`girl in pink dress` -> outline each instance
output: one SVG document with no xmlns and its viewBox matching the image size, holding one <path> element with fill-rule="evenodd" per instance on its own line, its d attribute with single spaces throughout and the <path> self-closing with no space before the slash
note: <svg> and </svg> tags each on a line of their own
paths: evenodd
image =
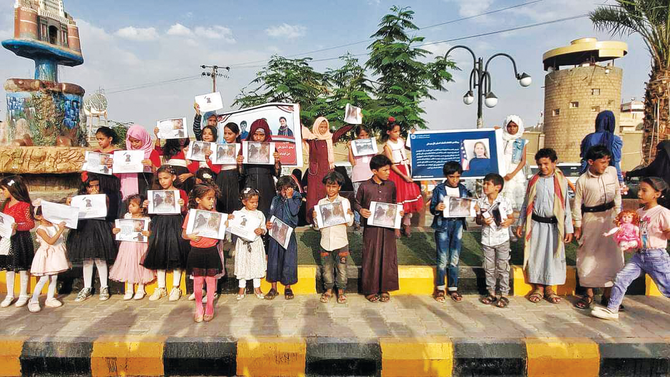
<svg viewBox="0 0 670 377">
<path fill-rule="evenodd" d="M 362 182 L 369 180 L 373 175 L 370 169 L 370 161 L 374 155 L 374 154 L 358 156 L 354 156 L 352 149 L 352 141 L 349 142 L 349 161 L 353 167 L 351 179 L 353 184 L 354 192 L 354 197 Z M 369 131 L 362 125 L 358 125 L 355 130 L 356 139 L 366 139 L 370 138 Z M 360 219 L 360 215 L 356 210 L 355 215 L 355 230 L 359 230 L 361 222 Z"/>
<path fill-rule="evenodd" d="M 621 250 L 626 251 L 629 249 L 639 248 L 642 244 L 640 239 L 639 218 L 638 214 L 632 211 L 622 211 L 617 216 L 615 220 L 616 227 L 603 234 L 605 237 L 613 235 L 615 240 L 621 249 Z"/>
<path fill-rule="evenodd" d="M 150 234 L 147 230 L 140 232 L 145 238 L 145 242 L 121 241 L 117 258 L 110 272 L 110 279 L 117 281 L 126 283 L 126 288 L 123 300 L 140 300 L 146 296 L 144 285 L 154 280 L 155 276 L 154 272 L 144 267 L 140 264 L 147 250 L 148 244 L 146 241 Z M 125 203 L 129 213 L 124 214 L 124 219 L 149 219 L 144 212 L 145 208 L 142 205 L 144 201 L 140 194 L 129 196 Z M 112 233 L 117 234 L 122 230 L 119 228 L 113 228 Z M 137 290 L 133 293 L 133 285 L 137 283 Z"/>
</svg>

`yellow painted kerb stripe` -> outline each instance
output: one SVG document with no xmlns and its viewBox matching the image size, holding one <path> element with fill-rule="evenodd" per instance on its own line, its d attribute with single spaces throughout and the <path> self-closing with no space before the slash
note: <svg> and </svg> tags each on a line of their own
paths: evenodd
<svg viewBox="0 0 670 377">
<path fill-rule="evenodd" d="M 405 339 L 389 338 L 380 338 L 379 343 L 381 348 L 382 358 L 382 376 L 414 376 L 418 377 L 425 376 L 451 376 L 453 372 L 453 344 L 450 339 L 442 337 L 430 337 L 426 338 L 417 339 L 409 338 Z"/>
<path fill-rule="evenodd" d="M 599 375 L 600 358 L 598 344 L 592 340 L 587 338 L 525 338 L 527 353 L 527 376 L 531 377 L 536 376 L 566 376 L 573 377 L 578 376 L 582 377 L 595 376 Z"/>
<path fill-rule="evenodd" d="M 94 342 L 91 357 L 91 370 L 93 376 L 159 376 L 164 375 L 163 354 L 166 337 L 162 336 L 102 336 Z"/>
<path fill-rule="evenodd" d="M 265 338 L 264 337 L 249 339 L 239 339 L 237 345 L 237 375 L 244 376 L 264 377 L 265 376 L 304 376 L 306 365 L 306 344 L 304 339 L 291 337 L 283 338 Z"/>
<path fill-rule="evenodd" d="M 0 340 L 0 376 L 21 376 L 21 371 L 20 358 L 22 351 L 24 342 L 29 338 L 26 337 L 5 337 Z"/>
</svg>

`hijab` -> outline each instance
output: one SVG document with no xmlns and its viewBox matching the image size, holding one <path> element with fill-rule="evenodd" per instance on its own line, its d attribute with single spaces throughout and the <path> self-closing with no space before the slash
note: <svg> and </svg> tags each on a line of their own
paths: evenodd
<svg viewBox="0 0 670 377">
<path fill-rule="evenodd" d="M 271 142 L 272 140 L 270 129 L 268 124 L 265 119 L 258 119 L 252 123 L 246 141 L 254 142 L 253 136 L 258 129 L 262 129 L 266 135 L 264 142 Z"/>
<path fill-rule="evenodd" d="M 504 141 L 508 141 L 515 140 L 519 138 L 523 135 L 524 131 L 523 121 L 519 116 L 515 115 L 508 115 L 503 122 L 503 128 L 502 126 L 503 133 L 502 137 Z M 518 132 L 513 135 L 508 133 L 507 127 L 511 121 L 518 125 Z"/>
<path fill-rule="evenodd" d="M 144 159 L 149 159 L 151 154 L 154 149 L 151 137 L 144 127 L 136 124 L 135 124 L 129 128 L 126 137 L 126 150 L 133 150 L 129 138 L 132 137 L 141 141 L 142 145 L 138 150 L 144 151 Z M 122 173 L 124 174 L 119 174 L 121 182 L 121 187 L 122 199 L 124 200 L 128 197 L 139 193 L 138 177 L 138 173 Z"/>
<path fill-rule="evenodd" d="M 326 141 L 328 152 L 328 160 L 331 170 L 334 166 L 334 155 L 333 142 L 332 140 L 333 136 L 330 131 L 330 127 L 329 122 L 325 117 L 318 117 L 314 122 L 311 131 L 303 127 L 303 140 L 322 140 Z M 327 131 L 323 133 L 319 133 L 319 128 L 320 124 L 325 121 L 327 125 Z M 309 156 L 309 146 L 307 143 L 303 142 L 308 154 Z"/>
<path fill-rule="evenodd" d="M 599 113 L 595 121 L 595 133 L 601 133 L 601 138 L 598 144 L 602 144 L 606 146 L 611 153 L 614 141 L 615 123 L 615 116 L 613 112 L 609 110 L 606 110 Z"/>
</svg>

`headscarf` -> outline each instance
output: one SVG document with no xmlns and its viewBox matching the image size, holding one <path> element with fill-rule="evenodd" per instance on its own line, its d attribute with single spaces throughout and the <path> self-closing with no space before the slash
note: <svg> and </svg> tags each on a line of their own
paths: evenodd
<svg viewBox="0 0 670 377">
<path fill-rule="evenodd" d="M 601 144 L 606 146 L 611 153 L 613 151 L 613 147 L 615 127 L 615 116 L 613 112 L 609 110 L 606 110 L 599 113 L 596 118 L 595 123 L 595 132 L 602 134 L 599 142 L 593 145 Z"/>
<path fill-rule="evenodd" d="M 516 140 L 522 136 L 524 132 L 524 128 L 522 119 L 516 115 L 508 115 L 503 122 L 503 128 L 502 126 L 503 133 L 502 137 L 504 141 Z M 507 127 L 511 121 L 518 125 L 518 129 L 517 133 L 513 135 L 508 133 Z"/>
<path fill-rule="evenodd" d="M 330 127 L 329 122 L 325 117 L 318 117 L 314 122 L 311 131 L 304 127 L 303 127 L 303 143 L 309 156 L 309 146 L 304 140 L 314 140 L 314 139 L 326 141 L 328 152 L 328 160 L 330 169 L 334 168 L 334 155 L 333 142 L 332 140 L 333 136 L 330 131 Z M 319 132 L 319 128 L 320 124 L 325 121 L 327 125 L 327 130 L 324 134 Z"/>
<path fill-rule="evenodd" d="M 202 123 L 205 123 L 202 126 L 203 129 L 206 125 L 207 127 L 207 122 L 209 118 L 209 117 L 213 116 L 217 116 L 217 115 L 216 111 L 211 111 L 204 113 L 204 115 L 202 117 Z M 217 120 L 218 122 L 218 119 Z"/>
<path fill-rule="evenodd" d="M 132 137 L 141 141 L 143 145 L 138 149 L 144 151 L 144 159 L 149 159 L 151 154 L 154 149 L 151 137 L 144 127 L 136 124 L 135 124 L 129 128 L 126 137 L 126 150 L 133 150 L 129 138 Z M 124 200 L 129 196 L 140 193 L 139 192 L 137 173 L 124 173 L 120 174 L 122 198 Z"/>
<path fill-rule="evenodd" d="M 268 124 L 265 119 L 256 119 L 251 125 L 246 141 L 254 141 L 253 136 L 257 129 L 262 129 L 265 133 L 266 137 L 264 142 L 272 142 L 272 137 L 271 132 Z"/>
</svg>

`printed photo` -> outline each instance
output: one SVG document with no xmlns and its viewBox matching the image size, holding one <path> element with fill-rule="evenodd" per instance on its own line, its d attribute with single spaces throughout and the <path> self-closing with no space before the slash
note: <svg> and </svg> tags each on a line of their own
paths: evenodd
<svg viewBox="0 0 670 377">
<path fill-rule="evenodd" d="M 215 143 L 199 141 L 197 141 L 190 143 L 187 154 L 186 158 L 193 161 L 206 161 L 207 158 L 206 155 L 209 151 L 214 151 L 212 149 L 216 147 Z"/>
<path fill-rule="evenodd" d="M 200 113 L 204 114 L 208 112 L 215 111 L 223 108 L 223 104 L 221 95 L 219 92 L 209 93 L 210 94 L 200 95 L 195 97 L 195 101 L 199 106 Z"/>
<path fill-rule="evenodd" d="M 113 166 L 112 171 L 115 173 L 138 173 L 145 172 L 147 168 L 141 163 L 144 159 L 144 151 L 140 150 L 120 150 L 114 151 L 113 158 Z"/>
<path fill-rule="evenodd" d="M 240 148 L 240 144 L 236 143 L 231 144 L 217 144 L 213 154 L 211 157 L 212 163 L 217 164 L 226 164 L 228 165 L 237 163 L 237 157 L 239 153 Z"/>
<path fill-rule="evenodd" d="M 445 197 L 444 201 L 445 205 L 445 209 L 442 216 L 450 218 L 469 217 L 475 217 L 476 215 L 475 207 L 476 201 L 473 199 L 463 198 L 449 197 Z"/>
<path fill-rule="evenodd" d="M 372 138 L 368 139 L 358 139 L 352 140 L 352 155 L 357 156 L 374 155 L 378 154 L 378 149 L 376 140 Z"/>
<path fill-rule="evenodd" d="M 324 228 L 347 223 L 348 221 L 347 214 L 348 206 L 344 204 L 345 202 L 338 201 L 338 202 L 316 205 L 314 208 L 317 214 L 317 224 L 319 228 Z"/>
<path fill-rule="evenodd" d="M 490 147 L 489 146 L 489 139 L 473 139 L 469 140 L 463 140 L 461 150 L 461 158 L 464 171 L 469 171 L 473 174 L 480 175 L 484 175 L 492 172 Z"/>
<path fill-rule="evenodd" d="M 77 229 L 79 216 L 79 208 L 62 204 L 54 203 L 42 200 L 42 213 L 44 218 L 54 224 L 58 224 L 64 221 L 69 229 Z"/>
<path fill-rule="evenodd" d="M 157 122 L 157 126 L 159 130 L 158 134 L 158 138 L 163 139 L 174 139 L 187 138 L 188 136 L 186 125 L 186 118 L 172 118 L 170 119 L 161 120 Z"/>
<path fill-rule="evenodd" d="M 223 239 L 225 236 L 225 230 L 226 230 L 224 214 L 217 212 L 195 209 L 191 209 L 189 212 L 189 220 L 187 226 L 187 234 L 197 234 L 198 236 L 217 239 Z"/>
<path fill-rule="evenodd" d="M 179 191 L 175 190 L 148 190 L 148 199 L 149 203 L 148 214 L 178 214 L 182 212 L 179 204 Z"/>
<path fill-rule="evenodd" d="M 228 228 L 231 233 L 240 237 L 248 241 L 253 241 L 256 237 L 255 230 L 261 226 L 261 220 L 257 217 L 246 213 L 241 211 L 234 211 L 232 215 L 233 215 L 233 219 L 228 220 Z"/>
<path fill-rule="evenodd" d="M 147 242 L 149 238 L 143 235 L 142 236 L 142 232 L 148 230 L 150 219 L 116 219 L 115 222 L 115 227 L 120 229 L 120 233 L 116 234 L 116 241 L 142 242 Z"/>
<path fill-rule="evenodd" d="M 349 104 L 348 103 L 345 107 L 345 115 L 344 122 L 350 124 L 362 124 L 362 109 Z"/>
<path fill-rule="evenodd" d="M 270 142 L 271 143 L 246 142 L 246 141 L 242 143 L 245 148 L 243 151 L 244 163 L 253 164 L 269 164 L 271 165 L 275 163 L 273 154 L 274 152 L 274 143 Z"/>
<path fill-rule="evenodd" d="M 82 170 L 99 174 L 110 175 L 112 174 L 112 168 L 108 165 L 111 165 L 113 161 L 113 157 L 112 154 L 108 154 L 95 152 L 85 151 L 85 161 L 82 167 Z"/>
<path fill-rule="evenodd" d="M 288 248 L 288 246 L 293 229 L 290 226 L 279 219 L 273 216 L 269 219 L 273 226 L 269 229 L 269 235 L 274 239 L 284 248 Z"/>
<path fill-rule="evenodd" d="M 400 228 L 402 205 L 393 204 L 391 203 L 371 202 L 370 209 L 372 215 L 368 221 L 370 225 L 374 226 L 398 229 Z"/>
<path fill-rule="evenodd" d="M 79 210 L 79 219 L 103 218 L 107 216 L 107 197 L 103 194 L 98 194 L 96 195 L 80 195 L 72 197 L 71 202 L 71 206 Z"/>
</svg>

